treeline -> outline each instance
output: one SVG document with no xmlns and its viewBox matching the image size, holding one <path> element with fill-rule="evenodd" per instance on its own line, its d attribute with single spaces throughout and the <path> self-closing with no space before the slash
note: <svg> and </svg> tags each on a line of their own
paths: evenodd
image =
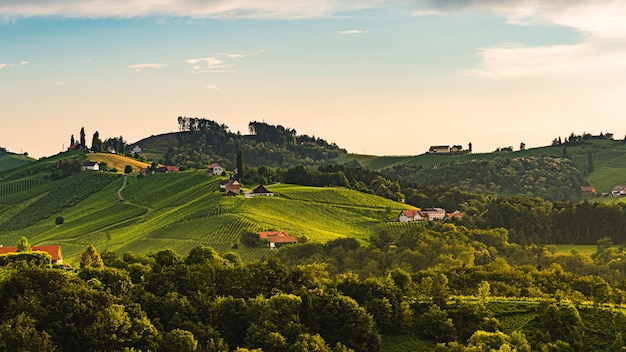
<svg viewBox="0 0 626 352">
<path fill-rule="evenodd" d="M 583 173 L 575 167 L 571 160 L 549 157 L 532 157 L 510 159 L 498 157 L 492 160 L 472 161 L 468 163 L 446 165 L 427 169 L 420 166 L 401 165 L 382 171 L 387 177 L 411 182 L 417 182 L 423 185 L 434 186 L 443 185 L 477 193 L 505 195 L 521 195 L 531 197 L 540 197 L 549 201 L 576 200 L 581 198 L 580 187 L 586 184 Z"/>
<path fill-rule="evenodd" d="M 596 253 L 590 258 L 575 254 L 554 255 L 548 248 L 535 246 L 525 247 L 508 242 L 506 229 L 472 230 L 451 224 L 409 225 L 393 232 L 384 232 L 373 238 L 371 246 L 364 246 L 354 239 L 340 239 L 323 244 L 307 243 L 283 247 L 275 258 L 245 264 L 235 252 L 219 254 L 209 247 L 195 247 L 183 258 L 169 249 L 149 254 L 103 252 L 101 256 L 92 245 L 80 255 L 80 269 L 48 268 L 14 261 L 0 272 L 0 350 L 75 351 L 244 351 L 258 349 L 269 351 L 381 351 L 385 336 L 406 336 L 418 339 L 440 351 L 481 351 L 478 346 L 490 346 L 487 350 L 616 351 L 624 346 L 623 335 L 626 331 L 626 314 L 612 305 L 625 303 L 626 251 L 614 248 L 608 240 L 599 241 Z M 527 301 L 501 300 L 502 296 L 538 299 Z M 524 319 L 524 324 L 512 322 L 510 317 Z"/>
<path fill-rule="evenodd" d="M 483 229 L 504 228 L 509 232 L 509 238 L 512 242 L 523 244 L 593 244 L 606 236 L 616 243 L 626 243 L 626 205 L 619 203 L 614 204 L 567 201 L 557 201 L 553 202 L 537 197 L 530 197 L 522 195 L 486 195 L 463 190 L 450 186 L 430 186 L 403 180 L 392 180 L 375 171 L 361 168 L 338 165 L 325 165 L 315 168 L 305 167 L 301 165 L 287 170 L 264 167 L 258 168 L 247 168 L 243 182 L 256 182 L 260 183 L 281 182 L 313 186 L 340 186 L 406 203 L 420 208 L 433 207 L 440 207 L 451 211 L 458 210 L 464 213 L 463 220 L 454 220 L 469 228 Z"/>
<path fill-rule="evenodd" d="M 271 165 L 275 167 L 292 167 L 299 164 L 312 165 L 318 165 L 326 163 L 340 154 L 345 154 L 346 150 L 339 147 L 322 139 L 304 135 L 298 135 L 296 130 L 278 125 L 272 125 L 262 122 L 250 122 L 249 127 L 251 135 L 243 135 L 230 132 L 227 126 L 207 119 L 183 117 L 178 118 L 181 133 L 177 133 L 177 143 L 169 148 L 161 161 L 165 164 L 183 166 L 191 168 L 202 168 L 212 161 L 217 161 L 227 167 L 233 167 L 237 152 L 241 150 L 248 165 L 259 167 L 265 165 Z"/>
</svg>

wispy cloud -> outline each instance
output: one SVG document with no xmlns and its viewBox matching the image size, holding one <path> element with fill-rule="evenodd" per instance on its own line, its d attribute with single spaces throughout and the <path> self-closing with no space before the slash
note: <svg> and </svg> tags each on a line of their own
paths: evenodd
<svg viewBox="0 0 626 352">
<path fill-rule="evenodd" d="M 368 0 L 362 1 L 340 0 L 302 0 L 298 1 L 286 0 L 262 1 L 240 0 L 163 0 L 157 1 L 149 0 L 4 0 L 0 4 L 0 17 L 10 20 L 15 18 L 30 17 L 56 16 L 72 18 L 127 18 L 153 16 L 183 17 L 198 18 L 312 18 L 330 16 L 341 13 L 387 6 L 383 0 Z"/>
<path fill-rule="evenodd" d="M 6 64 L 0 64 L 0 69 L 1 69 L 7 66 Z"/>
<path fill-rule="evenodd" d="M 343 35 L 350 35 L 361 34 L 365 34 L 369 33 L 369 30 L 363 30 L 351 29 L 353 30 L 349 30 L 337 31 L 338 34 Z"/>
<path fill-rule="evenodd" d="M 208 84 L 204 87 L 210 90 L 219 91 L 220 89 L 219 87 L 213 84 Z"/>
<path fill-rule="evenodd" d="M 129 65 L 129 69 L 130 68 L 135 70 L 135 72 L 140 72 L 145 69 L 159 69 L 163 68 L 167 66 L 166 64 L 156 63 L 147 63 L 143 64 L 137 64 Z"/>
<path fill-rule="evenodd" d="M 61 80 L 56 80 L 58 81 L 54 81 L 53 84 L 58 86 L 65 85 L 66 83 L 65 81 Z"/>
<path fill-rule="evenodd" d="M 226 57 L 235 59 L 238 58 L 242 58 L 245 56 L 241 54 L 227 54 Z"/>
<path fill-rule="evenodd" d="M 227 65 L 221 60 L 215 57 L 207 57 L 203 58 L 195 58 L 187 59 L 185 63 L 192 65 L 192 74 L 204 73 L 225 72 L 232 72 L 233 65 Z"/>
<path fill-rule="evenodd" d="M 497 44 L 490 48 L 481 48 L 476 51 L 482 63 L 477 68 L 465 71 L 466 75 L 497 79 L 503 79 L 539 75 L 584 74 L 598 72 L 614 72 L 626 70 L 626 20 L 626 2 L 614 0 L 599 1 L 569 0 L 540 1 L 528 0 L 430 0 L 431 7 L 424 10 L 445 13 L 464 11 L 475 11 L 490 12 L 503 17 L 510 25 L 550 25 L 568 28 L 581 34 L 579 43 L 538 46 L 528 46 L 505 44 Z"/>
</svg>

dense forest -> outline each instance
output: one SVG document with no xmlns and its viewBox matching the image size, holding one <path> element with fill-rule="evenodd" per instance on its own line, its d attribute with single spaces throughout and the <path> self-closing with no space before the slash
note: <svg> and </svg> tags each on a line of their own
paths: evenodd
<svg viewBox="0 0 626 352">
<path fill-rule="evenodd" d="M 285 247 L 266 260 L 245 263 L 234 253 L 219 254 L 209 247 L 197 246 L 184 258 L 169 250 L 145 254 L 104 252 L 100 255 L 92 245 L 79 258 L 80 268 L 69 270 L 62 266 L 51 267 L 38 252 L 17 254 L 5 261 L 0 284 L 0 349 L 20 351 L 242 351 L 260 349 L 267 351 L 379 351 L 396 336 L 416 341 L 436 351 L 618 351 L 624 346 L 623 335 L 626 331 L 626 314 L 613 306 L 625 303 L 626 250 L 615 248 L 607 238 L 600 241 L 591 258 L 575 253 L 555 255 L 545 246 L 522 246 L 508 242 L 506 229 L 472 230 L 451 224 L 407 225 L 392 231 L 380 233 L 368 247 L 353 239 L 338 239 L 324 244 L 306 243 Z"/>
<path fill-rule="evenodd" d="M 249 122 L 250 135 L 230 132 L 228 126 L 206 119 L 200 118 L 178 117 L 180 132 L 176 134 L 177 142 L 166 151 L 161 162 L 170 165 L 177 165 L 192 168 L 200 168 L 205 167 L 212 162 L 219 162 L 226 167 L 235 168 L 234 160 L 236 160 L 238 151 L 242 152 L 247 165 L 260 167 L 266 165 L 271 165 L 275 167 L 292 167 L 299 164 L 310 165 L 321 165 L 340 154 L 347 153 L 345 149 L 341 149 L 335 144 L 313 136 L 303 135 L 298 135 L 296 130 L 279 125 L 275 126 L 262 122 Z"/>
<path fill-rule="evenodd" d="M 532 197 L 540 197 L 549 201 L 562 200 L 580 200 L 580 187 L 585 185 L 583 172 L 577 169 L 571 161 L 565 158 L 543 157 L 528 157 L 511 159 L 500 157 L 490 160 L 473 161 L 461 164 L 444 165 L 439 167 L 425 169 L 419 166 L 400 165 L 384 171 L 388 177 L 410 181 L 432 186 L 443 185 L 477 193 L 507 195 L 522 195 Z"/>
</svg>

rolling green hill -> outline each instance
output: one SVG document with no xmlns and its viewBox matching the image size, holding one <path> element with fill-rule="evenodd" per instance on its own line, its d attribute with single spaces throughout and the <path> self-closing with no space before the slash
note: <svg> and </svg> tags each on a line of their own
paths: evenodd
<svg viewBox="0 0 626 352">
<path fill-rule="evenodd" d="M 11 170 L 30 163 L 35 160 L 25 155 L 9 153 L 4 153 L 0 152 L 0 173 L 4 171 Z"/>
<path fill-rule="evenodd" d="M 91 244 L 102 250 L 147 252 L 169 248 L 183 255 L 197 245 L 208 245 L 221 252 L 236 251 L 245 261 L 269 255 L 267 248 L 248 248 L 238 243 L 240 235 L 245 231 L 286 230 L 301 240 L 324 241 L 346 236 L 365 241 L 385 226 L 385 221 L 395 218 L 406 205 L 375 196 L 338 188 L 319 188 L 289 185 L 274 185 L 266 187 L 275 193 L 275 197 L 225 197 L 219 190 L 220 176 L 208 176 L 203 170 L 135 177 L 103 172 L 85 171 L 57 180 L 32 177 L 26 169 L 10 174 L 8 179 L 0 179 L 0 244 L 13 245 L 22 236 L 26 236 L 32 244 L 62 244 L 65 256 L 70 260 Z M 54 224 L 59 216 L 64 220 L 61 225 Z"/>
<path fill-rule="evenodd" d="M 335 162 L 342 164 L 357 164 L 365 168 L 379 171 L 397 166 L 416 166 L 426 169 L 434 168 L 454 164 L 458 165 L 474 161 L 489 160 L 500 158 L 510 159 L 535 156 L 540 157 L 548 156 L 560 158 L 564 157 L 569 159 L 575 164 L 577 168 L 586 172 L 585 181 L 590 185 L 595 187 L 598 193 L 598 200 L 607 201 L 617 201 L 623 198 L 600 197 L 602 193 L 610 193 L 614 185 L 626 185 L 626 143 L 621 140 L 604 140 L 593 139 L 581 141 L 576 143 L 542 147 L 508 152 L 441 154 L 434 154 L 426 153 L 415 156 L 377 156 L 348 154 L 339 156 Z M 593 165 L 593 170 L 589 172 L 589 165 Z"/>
</svg>

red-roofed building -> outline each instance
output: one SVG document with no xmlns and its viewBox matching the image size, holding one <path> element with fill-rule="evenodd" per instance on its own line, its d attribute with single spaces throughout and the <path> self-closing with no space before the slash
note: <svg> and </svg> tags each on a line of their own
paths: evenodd
<svg viewBox="0 0 626 352">
<path fill-rule="evenodd" d="M 420 211 L 421 210 L 402 210 L 398 218 L 399 223 L 400 222 L 415 222 L 425 220 L 424 216 L 423 215 Z"/>
<path fill-rule="evenodd" d="M 177 166 L 160 166 L 162 167 L 158 167 L 156 170 L 157 173 L 166 173 L 177 172 L 179 171 L 179 167 Z"/>
<path fill-rule="evenodd" d="M 48 245 L 46 246 L 31 246 L 31 251 L 37 251 L 46 252 L 51 255 L 52 264 L 63 264 L 63 258 L 61 249 L 61 245 Z M 0 246 L 0 255 L 4 255 L 10 253 L 14 253 L 18 250 L 16 246 Z"/>
<path fill-rule="evenodd" d="M 224 171 L 223 167 L 221 166 L 217 163 L 213 163 L 208 166 L 208 170 L 207 171 L 209 175 L 222 175 Z"/>
<path fill-rule="evenodd" d="M 269 244 L 270 249 L 275 249 L 285 244 L 293 244 L 297 243 L 297 237 L 289 235 L 287 231 L 268 231 L 266 232 L 259 232 L 259 238 L 263 240 L 267 240 Z"/>
</svg>

